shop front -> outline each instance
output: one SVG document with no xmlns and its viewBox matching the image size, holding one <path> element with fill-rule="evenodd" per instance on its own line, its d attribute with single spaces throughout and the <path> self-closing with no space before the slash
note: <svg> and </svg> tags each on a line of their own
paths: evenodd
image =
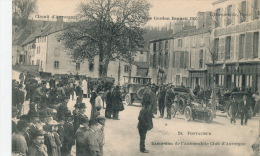
<svg viewBox="0 0 260 156">
<path fill-rule="evenodd" d="M 207 77 L 207 70 L 189 70 L 189 77 L 190 83 L 190 87 L 194 89 L 196 85 L 197 84 L 201 85 L 199 86 L 202 87 L 204 89 L 206 89 L 207 85 L 208 78 Z"/>
</svg>

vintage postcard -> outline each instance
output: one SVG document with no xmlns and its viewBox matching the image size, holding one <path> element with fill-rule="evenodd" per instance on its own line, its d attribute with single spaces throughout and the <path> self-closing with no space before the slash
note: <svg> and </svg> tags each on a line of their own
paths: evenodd
<svg viewBox="0 0 260 156">
<path fill-rule="evenodd" d="M 260 0 L 12 0 L 12 139 L 12 155 L 47 156 L 137 156 L 145 155 L 159 156 L 252 156 L 260 154 L 260 93 Z"/>
</svg>

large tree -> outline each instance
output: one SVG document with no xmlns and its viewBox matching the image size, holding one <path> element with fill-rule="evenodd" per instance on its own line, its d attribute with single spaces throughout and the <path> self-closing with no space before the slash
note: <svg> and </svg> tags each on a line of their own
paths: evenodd
<svg viewBox="0 0 260 156">
<path fill-rule="evenodd" d="M 36 6 L 37 0 L 13 0 L 12 5 L 13 21 L 13 25 L 15 25 L 22 29 L 25 28 L 26 25 L 29 17 L 31 14 L 35 13 L 37 9 L 37 4 Z"/>
<path fill-rule="evenodd" d="M 134 55 L 137 50 L 143 46 L 144 40 L 142 36 L 144 33 L 144 25 L 148 22 L 149 12 L 151 5 L 145 0 L 91 0 L 87 3 L 81 3 L 79 6 L 79 13 L 80 21 L 74 23 L 67 29 L 64 32 L 60 37 L 64 42 L 65 48 L 69 49 L 72 53 L 74 59 L 78 60 L 87 58 L 90 62 L 97 55 L 99 55 L 100 70 L 99 75 L 102 76 L 107 76 L 107 69 L 109 62 L 117 58 L 128 59 L 130 55 Z"/>
</svg>

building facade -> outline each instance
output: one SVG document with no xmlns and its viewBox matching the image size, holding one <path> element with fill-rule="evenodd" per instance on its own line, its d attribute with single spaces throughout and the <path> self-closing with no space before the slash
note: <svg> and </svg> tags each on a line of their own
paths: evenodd
<svg viewBox="0 0 260 156">
<path fill-rule="evenodd" d="M 259 38 L 260 24 L 260 16 L 259 12 L 260 8 L 260 0 L 239 0 L 235 1 L 231 0 L 218 0 L 213 3 L 214 8 L 212 16 L 214 20 L 213 25 L 212 37 L 213 39 L 213 50 L 217 55 L 216 61 L 215 65 L 211 64 L 208 65 L 209 72 L 210 76 L 215 75 L 215 81 L 220 87 L 232 89 L 235 85 L 236 86 L 243 90 L 249 88 L 253 91 L 260 91 L 260 50 L 259 46 L 260 42 Z"/>
<path fill-rule="evenodd" d="M 28 59 L 31 65 L 39 65 L 39 72 L 51 73 L 52 75 L 59 74 L 69 74 L 69 73 L 82 75 L 86 75 L 87 77 L 98 78 L 99 76 L 99 56 L 95 56 L 93 60 L 89 61 L 88 59 L 80 60 L 75 60 L 70 56 L 71 52 L 63 46 L 63 41 L 58 39 L 62 32 L 63 28 L 62 23 L 52 23 L 45 26 L 34 33 L 26 40 L 24 41 L 23 46 L 24 51 L 28 54 Z M 117 60 L 109 62 L 107 76 L 115 78 L 115 84 L 123 85 L 124 77 L 129 75 L 130 66 L 129 63 L 122 60 Z M 137 66 L 132 64 L 131 73 L 132 76 L 136 76 L 137 72 Z"/>
</svg>

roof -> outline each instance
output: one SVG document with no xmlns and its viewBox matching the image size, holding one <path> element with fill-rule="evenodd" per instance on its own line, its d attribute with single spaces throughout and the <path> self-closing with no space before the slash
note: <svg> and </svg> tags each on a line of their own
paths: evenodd
<svg viewBox="0 0 260 156">
<path fill-rule="evenodd" d="M 19 30 L 17 33 L 16 32 L 13 36 L 12 42 L 13 40 L 12 44 L 15 45 L 19 45 L 30 36 L 31 32 L 31 31 L 24 29 Z"/>
<path fill-rule="evenodd" d="M 134 62 L 132 63 L 138 67 L 136 68 L 149 68 L 149 63 L 147 62 Z"/>
<path fill-rule="evenodd" d="M 178 32 L 174 34 L 173 33 L 173 38 L 178 38 L 188 36 L 192 36 L 204 33 L 209 33 L 211 29 L 210 27 L 201 27 L 203 28 L 193 29 L 185 30 Z"/>
<path fill-rule="evenodd" d="M 45 26 L 39 28 L 26 39 L 22 44 L 23 45 L 27 44 L 35 40 L 37 37 L 42 36 L 46 36 L 53 33 L 61 31 L 67 28 L 69 24 L 68 22 L 46 22 L 48 23 L 44 25 Z"/>
</svg>

